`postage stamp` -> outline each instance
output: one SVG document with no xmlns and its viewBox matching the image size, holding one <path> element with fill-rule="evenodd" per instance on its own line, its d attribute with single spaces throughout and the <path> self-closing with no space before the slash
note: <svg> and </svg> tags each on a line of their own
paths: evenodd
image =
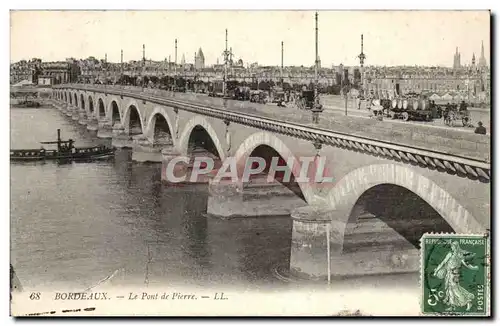
<svg viewBox="0 0 500 326">
<path fill-rule="evenodd" d="M 421 288 L 422 292 L 421 313 L 425 315 L 438 315 L 489 316 L 489 235 L 439 234 L 433 234 L 425 233 L 421 240 Z"/>
</svg>

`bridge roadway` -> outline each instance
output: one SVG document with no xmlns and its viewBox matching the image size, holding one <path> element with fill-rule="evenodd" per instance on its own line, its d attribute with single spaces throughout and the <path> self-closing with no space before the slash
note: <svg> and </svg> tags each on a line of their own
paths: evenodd
<svg viewBox="0 0 500 326">
<path fill-rule="evenodd" d="M 325 113 L 318 124 L 312 124 L 310 112 L 288 108 L 212 98 L 197 94 L 174 93 L 156 90 L 114 86 L 62 85 L 54 89 L 55 106 L 78 119 L 78 114 L 86 120 L 111 120 L 115 106 L 119 112 L 114 123 L 113 142 L 118 136 L 116 126 L 126 135 L 132 131 L 132 111 L 139 117 L 136 123 L 145 138 L 154 138 L 155 125 L 159 115 L 165 116 L 173 143 L 168 151 L 191 156 L 189 146 L 197 126 L 204 130 L 206 139 L 214 142 L 220 160 L 232 155 L 240 159 L 255 155 L 263 145 L 286 160 L 292 156 L 327 157 L 327 170 L 331 171 L 335 182 L 327 185 L 297 182 L 303 198 L 287 198 L 285 207 L 280 207 L 268 188 L 256 189 L 236 183 L 209 183 L 208 213 L 225 217 L 291 214 L 293 222 L 291 269 L 296 274 L 311 277 L 324 277 L 328 266 L 335 265 L 330 274 L 337 275 L 417 270 L 419 265 L 418 241 L 424 232 L 484 233 L 490 228 L 490 137 L 451 129 L 433 128 L 421 125 L 401 124 Z M 366 247 L 362 250 L 352 244 L 364 240 Z M 370 219 L 360 217 L 367 212 L 376 217 Z M 325 246 L 325 234 L 329 238 L 327 250 Z M 172 158 L 163 152 L 163 160 Z M 366 244 L 367 238 L 378 243 Z M 136 152 L 142 146 L 132 146 Z"/>
<path fill-rule="evenodd" d="M 189 93 L 176 93 L 160 90 L 126 86 L 98 86 L 99 90 L 107 89 L 108 93 L 113 94 L 114 90 L 120 90 L 135 95 L 142 94 L 144 99 L 154 100 L 159 98 L 167 98 L 178 101 L 184 101 L 191 104 L 217 108 L 237 113 L 271 119 L 275 121 L 288 122 L 316 129 L 321 129 L 352 136 L 358 136 L 368 139 L 385 141 L 395 144 L 406 145 L 412 148 L 418 148 L 430 150 L 445 154 L 449 154 L 483 160 L 488 163 L 490 152 L 490 137 L 468 133 L 452 128 L 434 128 L 436 126 L 410 123 L 396 123 L 390 120 L 380 121 L 373 119 L 361 119 L 356 116 L 342 116 L 328 110 L 321 112 L 319 124 L 313 124 L 311 112 L 297 109 L 293 107 L 279 107 L 275 105 L 253 103 L 245 101 L 224 100 L 220 98 L 212 98 L 203 94 Z"/>
</svg>

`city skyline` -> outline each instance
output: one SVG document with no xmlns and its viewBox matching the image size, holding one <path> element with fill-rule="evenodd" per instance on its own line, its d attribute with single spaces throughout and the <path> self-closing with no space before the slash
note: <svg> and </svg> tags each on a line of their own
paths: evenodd
<svg viewBox="0 0 500 326">
<path fill-rule="evenodd" d="M 194 61 L 194 53 L 201 47 L 204 53 L 207 65 L 215 64 L 218 58 L 221 63 L 226 27 L 229 35 L 228 46 L 232 48 L 236 60 L 241 58 L 245 64 L 257 62 L 261 65 L 280 65 L 282 40 L 285 48 L 284 66 L 312 66 L 314 62 L 314 11 L 80 11 L 11 11 L 11 63 L 36 57 L 46 61 L 60 61 L 70 57 L 81 59 L 93 56 L 101 60 L 106 54 L 109 62 L 120 62 L 120 49 L 124 54 L 124 62 L 142 59 L 142 45 L 146 44 L 146 59 L 161 61 L 169 57 L 174 61 L 174 39 L 178 39 L 177 63 L 185 54 L 187 63 Z M 364 33 L 364 52 L 367 57 L 366 66 L 452 66 L 456 47 L 461 52 L 461 65 L 469 65 L 473 54 L 479 59 L 482 40 L 484 44 L 486 62 L 490 64 L 490 12 L 484 11 L 319 11 L 319 55 L 323 67 L 342 64 L 352 66 L 359 65 L 360 35 Z"/>
</svg>

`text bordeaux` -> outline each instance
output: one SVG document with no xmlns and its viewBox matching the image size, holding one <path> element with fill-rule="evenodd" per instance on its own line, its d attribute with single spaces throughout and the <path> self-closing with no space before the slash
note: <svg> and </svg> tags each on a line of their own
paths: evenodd
<svg viewBox="0 0 500 326">
<path fill-rule="evenodd" d="M 55 300 L 107 300 L 108 298 L 107 292 L 86 293 L 84 292 L 57 292 L 55 295 Z"/>
</svg>

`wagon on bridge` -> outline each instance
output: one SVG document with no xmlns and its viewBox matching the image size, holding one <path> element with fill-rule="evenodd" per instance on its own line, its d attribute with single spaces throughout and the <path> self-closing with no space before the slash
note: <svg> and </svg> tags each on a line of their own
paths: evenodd
<svg viewBox="0 0 500 326">
<path fill-rule="evenodd" d="M 414 94 L 409 94 L 408 96 L 391 99 L 387 99 L 377 100 L 383 108 L 383 111 L 387 117 L 394 119 L 401 119 L 404 121 L 414 120 L 431 121 L 436 118 L 441 118 L 441 109 L 426 97 Z"/>
</svg>

